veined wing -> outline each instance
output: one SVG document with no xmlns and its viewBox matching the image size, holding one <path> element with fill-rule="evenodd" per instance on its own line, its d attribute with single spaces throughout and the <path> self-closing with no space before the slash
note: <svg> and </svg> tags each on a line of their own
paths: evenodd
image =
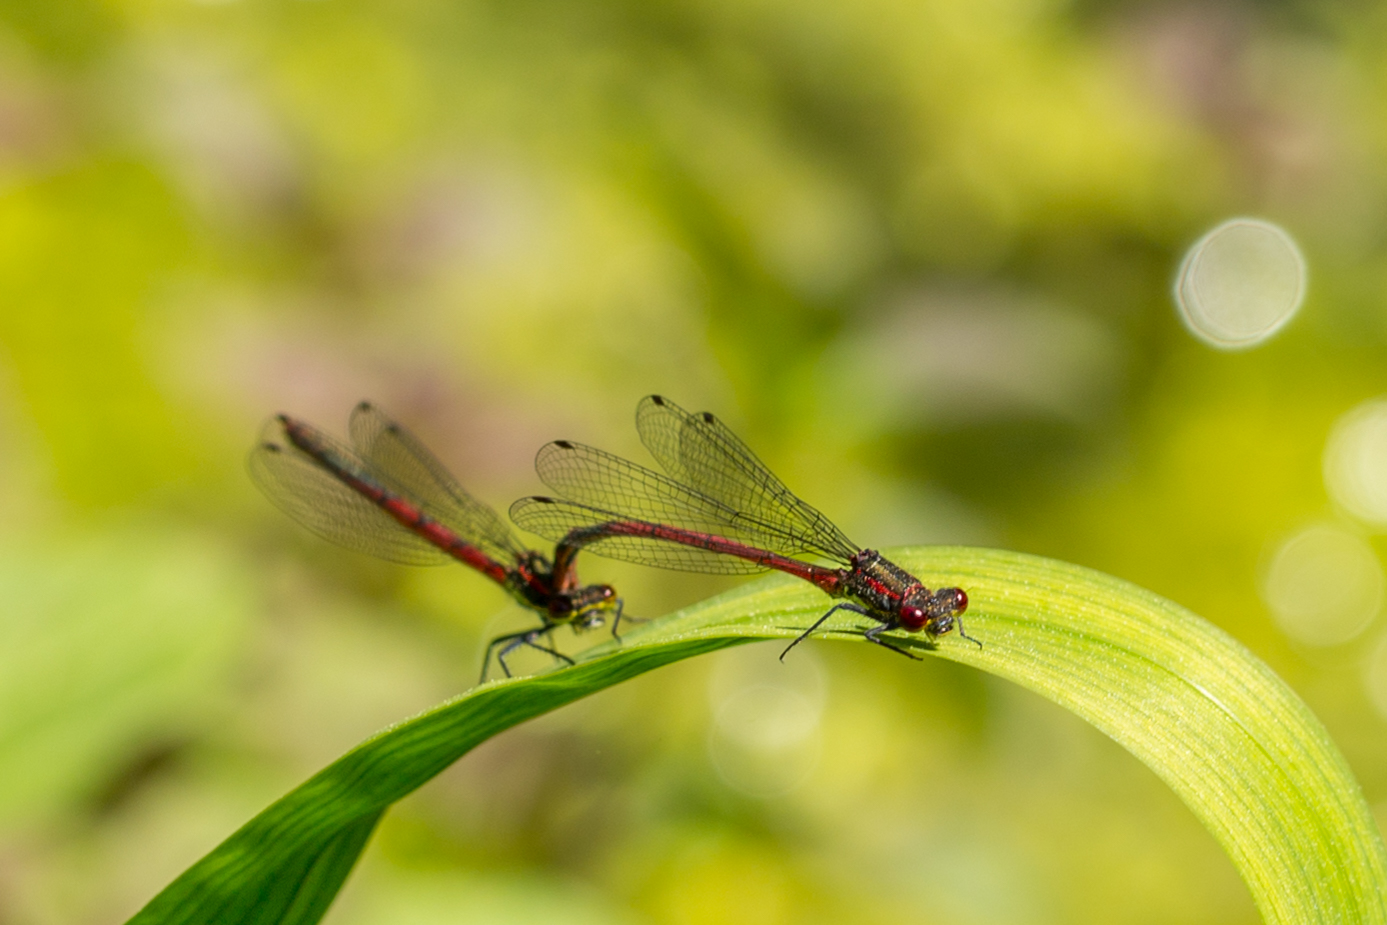
<svg viewBox="0 0 1387 925">
<path fill-rule="evenodd" d="M 556 441 L 542 447 L 536 458 L 536 469 L 542 481 L 563 498 L 608 514 L 612 517 L 634 519 L 728 538 L 776 552 L 782 552 L 794 544 L 787 542 L 786 532 L 745 517 L 735 508 L 657 472 L 596 448 L 570 441 Z"/>
<path fill-rule="evenodd" d="M 566 500 L 543 497 L 527 497 L 517 501 L 510 508 L 510 517 L 521 527 L 557 543 L 568 541 L 582 549 L 610 558 L 675 570 L 717 574 L 749 574 L 765 571 L 766 567 L 752 561 L 656 535 L 661 532 L 670 533 L 668 526 Z M 696 542 L 699 538 L 695 531 L 676 531 L 689 534 L 689 539 Z"/>
<path fill-rule="evenodd" d="M 396 562 L 413 565 L 438 565 L 450 560 L 444 552 L 410 531 L 370 500 L 347 485 L 317 461 L 285 439 L 278 419 L 268 423 L 261 440 L 246 461 L 251 479 L 276 506 L 318 536 L 349 549 Z M 341 464 L 361 470 L 363 464 L 351 450 L 316 429 L 312 436 L 340 458 Z"/>
<path fill-rule="evenodd" d="M 736 522 L 749 524 L 776 542 L 768 548 L 787 554 L 811 553 L 841 560 L 848 560 L 859 549 L 831 520 L 792 493 L 722 421 L 709 412 L 690 413 L 662 396 L 652 395 L 642 399 L 637 408 L 637 429 L 645 446 L 671 477 L 725 507 L 736 511 Z"/>
<path fill-rule="evenodd" d="M 504 520 L 490 507 L 472 497 L 425 446 L 408 431 L 370 403 L 363 401 L 356 406 L 350 418 L 349 431 L 355 450 L 369 473 L 384 486 L 417 506 L 430 517 L 501 562 L 510 563 L 527 551 Z"/>
<path fill-rule="evenodd" d="M 735 516 L 736 511 L 655 471 L 600 449 L 571 441 L 554 441 L 542 447 L 536 455 L 535 468 L 542 482 L 566 499 L 621 516 L 688 527 L 697 530 L 718 530 L 726 527 Z"/>
</svg>

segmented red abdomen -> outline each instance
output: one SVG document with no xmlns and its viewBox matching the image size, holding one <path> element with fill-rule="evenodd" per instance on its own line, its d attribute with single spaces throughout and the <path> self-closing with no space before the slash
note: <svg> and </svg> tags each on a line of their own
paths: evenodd
<svg viewBox="0 0 1387 925">
<path fill-rule="evenodd" d="M 681 544 L 741 558 L 771 569 L 779 570 L 811 582 L 831 595 L 840 595 L 845 574 L 843 570 L 826 568 L 797 560 L 717 535 L 642 521 L 614 521 L 602 525 L 579 530 L 570 535 L 570 540 L 590 541 L 594 538 L 604 536 L 643 536 Z"/>
<path fill-rule="evenodd" d="M 476 546 L 467 542 L 446 527 L 429 517 L 417 506 L 384 488 L 368 475 L 346 461 L 320 440 L 310 426 L 282 414 L 280 420 L 289 439 L 296 447 L 313 458 L 343 483 L 373 502 L 403 526 L 459 561 L 481 572 L 505 587 L 510 569 L 485 554 Z"/>
</svg>

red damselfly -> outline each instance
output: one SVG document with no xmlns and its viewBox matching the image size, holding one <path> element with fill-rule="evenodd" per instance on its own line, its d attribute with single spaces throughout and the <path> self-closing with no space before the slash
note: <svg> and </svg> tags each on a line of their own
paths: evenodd
<svg viewBox="0 0 1387 925">
<path fill-rule="evenodd" d="M 923 633 L 930 640 L 955 628 L 966 639 L 959 616 L 967 607 L 967 595 L 961 588 L 932 589 L 873 549 L 861 549 L 821 513 L 797 497 L 712 413 L 689 413 L 661 396 L 651 395 L 639 402 L 636 419 L 641 440 L 666 472 L 667 476 L 595 448 L 565 440 L 544 445 L 535 461 L 541 480 L 562 497 L 527 497 L 516 502 L 509 511 L 516 524 L 558 543 L 559 550 L 586 549 L 601 555 L 670 569 L 728 574 L 776 569 L 809 581 L 833 597 L 850 599 L 835 605 L 789 645 L 781 658 L 840 609 L 864 615 L 879 623 L 861 633 L 870 641 L 914 658 L 880 636 L 894 629 Z M 838 561 L 845 568 L 829 568 L 792 558 L 803 554 Z"/>
<path fill-rule="evenodd" d="M 542 626 L 496 637 L 486 647 L 481 674 L 484 682 L 493 653 L 508 677 L 506 657 L 518 647 L 529 646 L 570 664 L 574 661 L 553 647 L 552 630 L 565 623 L 577 631 L 599 627 L 610 618 L 612 635 L 617 638 L 623 603 L 610 585 L 580 585 L 573 565 L 578 546 L 560 547 L 552 560 L 523 545 L 495 511 L 470 496 L 419 440 L 372 405 L 363 401 L 351 412 L 349 446 L 284 413 L 271 420 L 247 463 L 252 480 L 276 506 L 319 536 L 350 549 L 404 564 L 431 565 L 455 560 L 475 569 L 502 586 L 521 604 L 541 616 Z"/>
</svg>

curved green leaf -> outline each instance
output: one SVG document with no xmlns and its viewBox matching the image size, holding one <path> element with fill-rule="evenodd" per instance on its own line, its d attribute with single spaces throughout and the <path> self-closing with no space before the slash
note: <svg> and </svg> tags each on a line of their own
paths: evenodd
<svg viewBox="0 0 1387 925">
<path fill-rule="evenodd" d="M 1387 854 L 1357 783 L 1322 726 L 1289 688 L 1237 642 L 1187 610 L 1130 584 L 1074 565 L 1014 553 L 966 548 L 922 548 L 891 553 L 902 564 L 935 583 L 963 586 L 972 598 L 966 626 L 981 648 L 953 634 L 940 639 L 934 654 L 1006 677 L 1075 712 L 1120 743 L 1168 783 L 1229 852 L 1267 923 L 1387 923 Z M 492 682 L 373 737 L 275 803 L 182 875 L 131 920 L 140 923 L 312 923 L 324 913 L 384 810 L 490 736 L 528 719 L 664 664 L 756 638 L 791 637 L 824 611 L 824 596 L 808 586 L 777 575 L 632 630 L 620 647 L 598 647 L 576 666 L 536 677 Z M 830 636 L 853 640 L 851 618 L 835 622 Z M 909 637 L 902 643 L 927 651 L 924 640 Z"/>
</svg>

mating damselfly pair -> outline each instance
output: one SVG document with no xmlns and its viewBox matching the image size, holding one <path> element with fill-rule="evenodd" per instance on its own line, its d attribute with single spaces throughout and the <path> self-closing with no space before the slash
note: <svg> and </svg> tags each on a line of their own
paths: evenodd
<svg viewBox="0 0 1387 925">
<path fill-rule="evenodd" d="M 566 624 L 578 632 L 607 625 L 618 640 L 624 602 L 610 585 L 582 585 L 574 564 L 579 551 L 669 569 L 728 575 L 777 569 L 810 582 L 834 598 L 843 598 L 789 644 L 781 657 L 841 609 L 876 621 L 860 634 L 873 643 L 914 658 L 882 635 L 897 629 L 934 638 L 956 629 L 966 638 L 959 617 L 969 602 L 962 588 L 932 589 L 875 550 L 859 547 L 821 513 L 794 495 L 724 423 L 709 412 L 691 413 L 655 394 L 640 401 L 635 419 L 641 440 L 664 470 L 663 474 L 595 448 L 563 439 L 542 446 L 535 463 L 540 478 L 556 495 L 521 498 L 508 511 L 514 523 L 557 544 L 551 557 L 526 546 L 494 510 L 469 495 L 420 441 L 370 403 L 360 402 L 350 417 L 348 444 L 284 413 L 274 418 L 248 460 L 252 479 L 277 506 L 318 535 L 348 548 L 407 564 L 435 564 L 455 559 L 489 577 L 540 618 L 540 626 L 496 637 L 488 643 L 481 668 L 484 682 L 493 656 L 508 677 L 507 656 L 524 645 L 573 664 L 553 643 L 553 630 Z M 803 561 L 806 555 L 840 563 L 835 568 Z"/>
</svg>

